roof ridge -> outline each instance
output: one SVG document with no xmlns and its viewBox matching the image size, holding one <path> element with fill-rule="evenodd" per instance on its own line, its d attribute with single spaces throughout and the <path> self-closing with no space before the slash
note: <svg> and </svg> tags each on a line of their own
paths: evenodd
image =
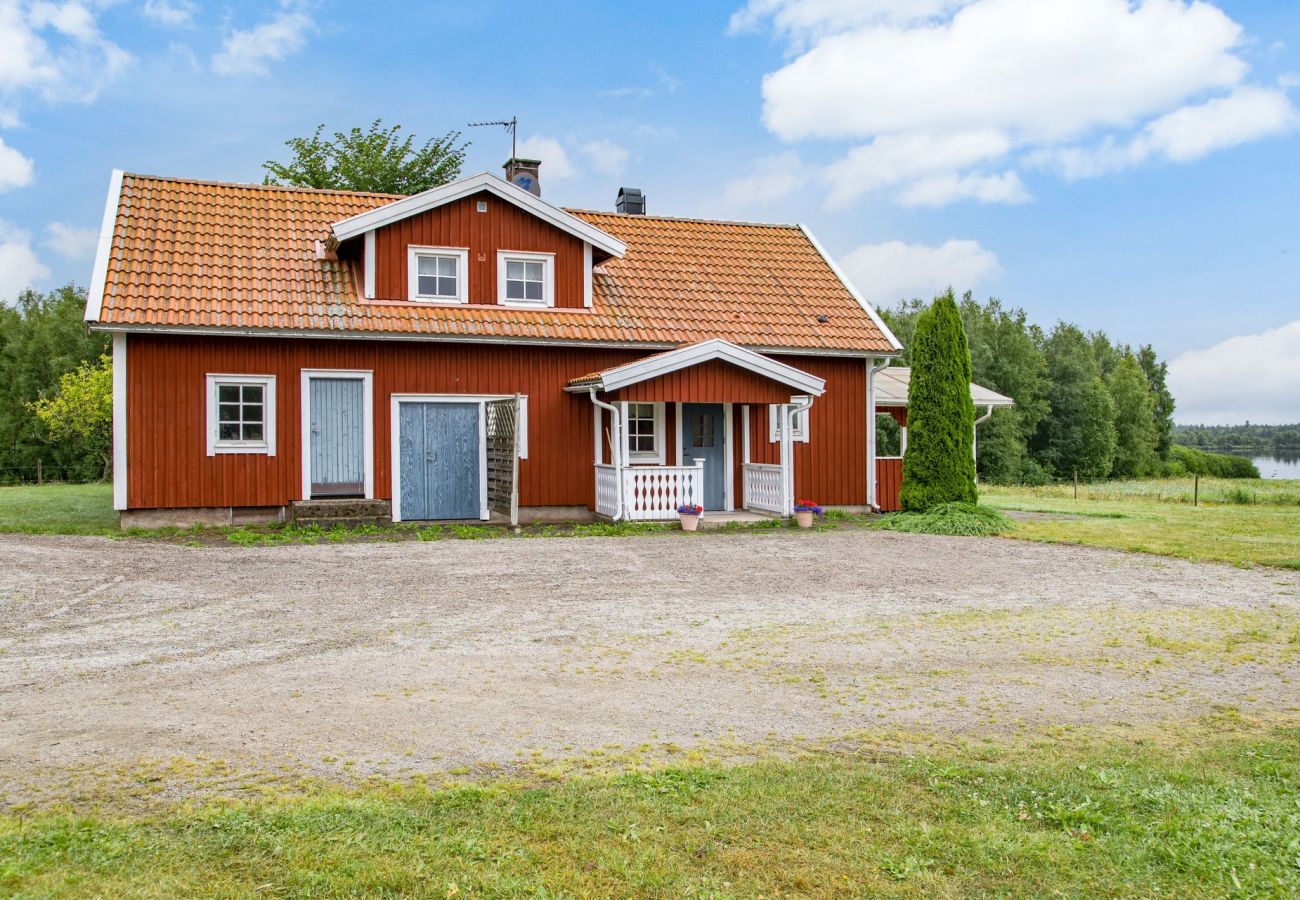
<svg viewBox="0 0 1300 900">
<path fill-rule="evenodd" d="M 124 171 L 124 177 L 156 181 L 204 186 L 227 187 L 276 191 L 307 192 L 339 196 L 351 196 L 388 199 L 403 199 L 409 195 L 349 190 L 288 185 L 279 185 L 192 178 L 176 176 L 166 176 Z"/>
<path fill-rule="evenodd" d="M 593 215 L 614 217 L 631 220 L 643 220 L 652 219 L 677 222 L 691 222 L 703 224 L 748 226 L 753 227 L 797 230 L 801 227 L 796 223 L 778 223 L 725 219 L 716 219 L 697 217 L 623 213 L 612 211 L 572 208 L 564 207 L 566 212 L 576 215 Z"/>
</svg>

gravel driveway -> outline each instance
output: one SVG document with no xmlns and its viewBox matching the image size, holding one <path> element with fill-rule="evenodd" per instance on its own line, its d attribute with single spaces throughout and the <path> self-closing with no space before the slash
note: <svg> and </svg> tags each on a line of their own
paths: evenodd
<svg viewBox="0 0 1300 900">
<path fill-rule="evenodd" d="M 58 773 L 122 771 L 142 760 L 218 759 L 249 771 L 304 771 L 327 776 L 455 771 L 461 766 L 650 748 L 733 747 L 889 731 L 967 735 L 1035 731 L 1062 724 L 1147 724 L 1194 718 L 1226 707 L 1261 715 L 1294 715 L 1300 702 L 1300 573 L 1194 564 L 1146 556 L 1000 539 L 953 539 L 844 530 L 648 537 L 195 548 L 128 540 L 0 535 L 0 800 L 19 801 Z"/>
</svg>

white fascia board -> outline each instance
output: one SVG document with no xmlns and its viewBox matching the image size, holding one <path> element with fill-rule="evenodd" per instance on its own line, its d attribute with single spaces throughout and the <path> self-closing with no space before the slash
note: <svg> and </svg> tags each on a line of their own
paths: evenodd
<svg viewBox="0 0 1300 900">
<path fill-rule="evenodd" d="M 821 396 L 825 389 L 825 381 L 798 369 L 721 339 L 712 339 L 642 361 L 630 363 L 603 373 L 601 390 L 612 391 L 692 366 L 719 359 L 815 396 Z"/>
<path fill-rule="evenodd" d="M 806 226 L 801 223 L 798 227 L 844 286 L 860 305 L 890 342 L 895 351 L 901 351 L 903 347 L 897 338 L 874 309 L 859 292 L 838 265 Z"/>
<path fill-rule="evenodd" d="M 332 224 L 332 232 L 338 240 L 343 241 L 484 190 L 599 248 L 615 257 L 624 257 L 627 248 L 625 243 L 573 215 L 490 173 L 484 173 L 434 188 L 351 217 Z"/>
<path fill-rule="evenodd" d="M 98 322 L 102 314 L 103 298 L 106 286 L 106 274 L 111 251 L 112 241 L 119 205 L 124 172 L 120 169 L 114 169 L 111 174 L 109 187 L 96 250 L 84 319 L 89 322 Z"/>
</svg>

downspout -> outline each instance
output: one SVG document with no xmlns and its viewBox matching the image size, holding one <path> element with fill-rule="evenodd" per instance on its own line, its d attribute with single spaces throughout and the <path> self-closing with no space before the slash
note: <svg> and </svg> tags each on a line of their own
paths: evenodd
<svg viewBox="0 0 1300 900">
<path fill-rule="evenodd" d="M 596 397 L 597 389 L 593 387 L 588 389 L 591 402 L 598 408 L 609 411 L 611 418 L 611 463 L 614 467 L 617 487 L 615 513 L 613 517 L 613 521 L 618 521 L 622 518 L 623 496 L 623 483 L 621 457 L 622 442 L 620 434 L 621 424 L 621 414 L 617 407 Z"/>
<path fill-rule="evenodd" d="M 977 462 L 978 457 L 977 452 L 977 446 L 978 426 L 986 421 L 991 417 L 993 410 L 992 404 L 986 406 L 986 411 L 984 415 L 976 419 L 973 424 L 972 452 L 974 460 Z M 978 484 L 978 473 L 976 472 L 975 482 Z"/>
<path fill-rule="evenodd" d="M 807 395 L 803 401 L 786 405 L 784 419 L 782 423 L 782 451 L 786 464 L 786 471 L 782 474 L 786 480 L 786 499 L 784 516 L 793 515 L 793 506 L 795 501 L 794 478 L 794 456 L 793 423 L 797 415 L 810 409 L 815 399 L 811 395 Z"/>
<path fill-rule="evenodd" d="M 877 411 L 874 384 L 875 375 L 889 365 L 891 361 L 887 358 L 876 364 L 867 361 L 867 481 L 868 488 L 867 501 L 869 509 L 874 512 L 880 512 L 877 494 L 876 460 L 877 456 Z"/>
</svg>

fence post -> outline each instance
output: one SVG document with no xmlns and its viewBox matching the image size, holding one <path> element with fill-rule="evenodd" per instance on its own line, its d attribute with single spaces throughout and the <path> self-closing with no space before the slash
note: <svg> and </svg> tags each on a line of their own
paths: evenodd
<svg viewBox="0 0 1300 900">
<path fill-rule="evenodd" d="M 1073 499 L 1078 500 L 1078 479 L 1077 468 L 1073 474 L 1073 480 L 1074 484 L 1073 491 Z"/>
<path fill-rule="evenodd" d="M 1198 506 L 1199 496 L 1199 473 L 1194 473 L 1194 507 Z"/>
<path fill-rule="evenodd" d="M 42 461 L 39 457 L 36 466 L 36 478 L 38 486 L 43 483 Z"/>
</svg>

